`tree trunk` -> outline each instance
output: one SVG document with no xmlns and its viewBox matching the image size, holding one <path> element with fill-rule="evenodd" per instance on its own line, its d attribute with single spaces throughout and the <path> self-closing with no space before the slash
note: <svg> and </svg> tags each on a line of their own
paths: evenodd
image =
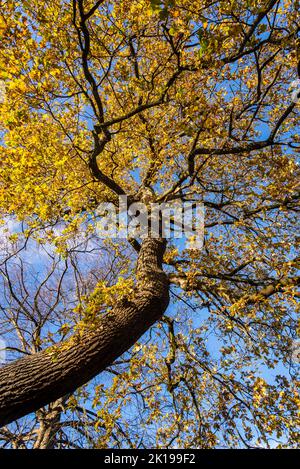
<svg viewBox="0 0 300 469">
<path fill-rule="evenodd" d="M 162 269 L 162 261 L 166 244 L 164 240 L 147 238 L 143 242 L 139 255 L 137 265 L 137 284 L 133 299 L 124 299 L 117 302 L 115 308 L 101 319 L 96 331 L 87 331 L 80 336 L 73 336 L 73 340 L 16 361 L 0 369 L 0 426 L 4 425 L 40 408 L 53 401 L 69 393 L 73 392 L 102 371 L 134 344 L 144 333 L 153 324 L 162 316 L 169 303 L 169 289 L 167 276 Z"/>
<path fill-rule="evenodd" d="M 36 411 L 36 416 L 39 427 L 36 431 L 36 439 L 32 449 L 54 449 L 56 442 L 56 437 L 57 433 L 61 426 L 61 416 L 64 410 L 66 403 L 71 394 L 69 394 L 51 403 L 47 406 Z"/>
</svg>

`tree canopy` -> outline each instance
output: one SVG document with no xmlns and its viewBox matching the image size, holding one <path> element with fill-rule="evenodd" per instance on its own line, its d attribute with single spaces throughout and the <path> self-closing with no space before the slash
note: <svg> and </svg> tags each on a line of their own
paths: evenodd
<svg viewBox="0 0 300 469">
<path fill-rule="evenodd" d="M 297 447 L 299 443 L 299 365 L 290 352 L 298 339 L 299 285 L 299 112 L 298 95 L 300 74 L 299 1 L 215 0 L 21 0 L 0 0 L 0 79 L 6 94 L 0 102 L 1 153 L 0 162 L 1 253 L 0 258 L 0 336 L 7 344 L 7 364 L 0 368 L 0 443 L 3 447 L 72 448 L 132 448 Z M 204 247 L 200 250 L 190 249 L 173 239 L 100 239 L 95 228 L 99 215 L 96 208 L 105 201 L 117 205 L 119 195 L 127 195 L 130 202 L 194 201 L 205 206 Z"/>
</svg>

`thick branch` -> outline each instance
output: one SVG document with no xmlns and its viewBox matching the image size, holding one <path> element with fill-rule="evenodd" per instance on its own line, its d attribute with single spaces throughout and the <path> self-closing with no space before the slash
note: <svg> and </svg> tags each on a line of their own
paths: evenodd
<svg viewBox="0 0 300 469">
<path fill-rule="evenodd" d="M 145 239 L 143 243 L 139 255 L 137 267 L 137 285 L 132 299 L 124 299 L 119 301 L 113 310 L 102 317 L 96 330 L 85 332 L 58 346 L 21 359 L 0 369 L 0 427 L 25 415 L 67 394 L 72 392 L 98 374 L 132 346 L 144 333 L 152 325 L 162 316 L 168 305 L 169 299 L 167 278 L 162 269 L 162 261 L 166 242 L 159 239 Z"/>
</svg>

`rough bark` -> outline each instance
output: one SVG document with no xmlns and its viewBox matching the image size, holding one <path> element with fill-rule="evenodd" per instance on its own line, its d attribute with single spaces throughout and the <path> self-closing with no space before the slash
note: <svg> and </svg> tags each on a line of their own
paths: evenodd
<svg viewBox="0 0 300 469">
<path fill-rule="evenodd" d="M 115 308 L 101 318 L 97 330 L 87 331 L 79 337 L 74 336 L 73 341 L 60 344 L 54 354 L 52 349 L 43 351 L 16 361 L 0 369 L 0 426 L 4 425 L 40 408 L 49 403 L 56 400 L 65 395 L 73 392 L 79 387 L 101 372 L 135 343 L 144 333 L 153 324 L 162 316 L 169 303 L 168 280 L 162 269 L 162 260 L 165 249 L 165 241 L 158 239 L 145 239 L 140 250 L 137 266 L 137 286 L 132 299 L 124 299 L 116 303 Z"/>
</svg>

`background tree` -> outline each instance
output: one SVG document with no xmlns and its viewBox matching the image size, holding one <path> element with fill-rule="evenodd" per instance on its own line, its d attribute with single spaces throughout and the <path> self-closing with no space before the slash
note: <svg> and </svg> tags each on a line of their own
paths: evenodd
<svg viewBox="0 0 300 469">
<path fill-rule="evenodd" d="M 166 1 L 9 1 L 1 1 L 0 29 L 1 33 L 0 68 L 7 94 L 1 106 L 1 172 L 0 195 L 4 234 L 9 230 L 7 244 L 2 251 L 1 321 L 11 363 L 0 369 L 0 418 L 3 446 L 24 447 L 174 447 L 298 446 L 299 400 L 296 364 L 291 361 L 291 347 L 297 335 L 299 260 L 297 226 L 299 207 L 299 148 L 297 91 L 290 85 L 299 75 L 298 1 Z M 96 208 L 102 201 L 117 204 L 119 195 L 128 195 L 130 201 L 155 201 L 191 200 L 206 205 L 205 244 L 201 251 L 183 249 L 173 240 L 99 240 L 95 230 Z M 10 424 L 33 411 L 35 415 Z"/>
</svg>

